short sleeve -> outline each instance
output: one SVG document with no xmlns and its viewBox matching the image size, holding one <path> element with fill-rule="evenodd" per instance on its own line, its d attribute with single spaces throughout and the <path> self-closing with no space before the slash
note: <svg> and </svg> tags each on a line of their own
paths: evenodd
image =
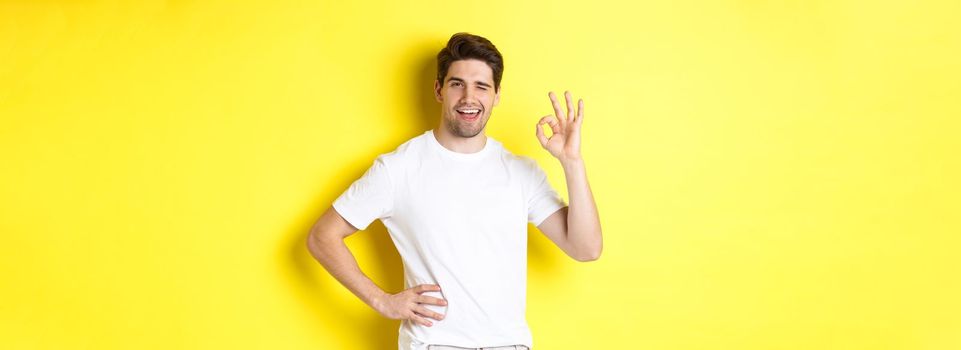
<svg viewBox="0 0 961 350">
<path fill-rule="evenodd" d="M 563 200 L 555 190 L 551 186 L 544 171 L 538 165 L 533 159 L 530 159 L 530 182 L 532 185 L 531 189 L 528 193 L 528 221 L 537 226 L 541 224 L 545 219 L 558 210 L 566 206 Z"/>
<path fill-rule="evenodd" d="M 387 166 L 382 157 L 378 157 L 367 171 L 333 202 L 332 206 L 349 223 L 359 230 L 363 230 L 376 219 L 384 219 L 391 215 L 393 208 L 393 186 Z"/>
</svg>

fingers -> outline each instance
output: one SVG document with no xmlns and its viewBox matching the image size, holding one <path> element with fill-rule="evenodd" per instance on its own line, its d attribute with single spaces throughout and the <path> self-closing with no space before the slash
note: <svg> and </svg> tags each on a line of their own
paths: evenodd
<svg viewBox="0 0 961 350">
<path fill-rule="evenodd" d="M 574 119 L 575 113 L 573 105 L 573 100 L 570 91 L 565 91 L 565 97 L 567 109 L 567 115 L 566 113 L 567 120 L 565 121 L 570 122 L 574 122 Z"/>
<path fill-rule="evenodd" d="M 412 290 L 416 293 L 419 294 L 426 292 L 433 291 L 439 291 L 441 290 L 439 285 L 429 284 L 423 284 L 415 286 Z"/>
<path fill-rule="evenodd" d="M 583 99 L 579 99 L 578 104 L 578 106 L 576 118 L 576 123 L 580 124 L 582 121 L 584 114 L 583 115 L 584 109 L 584 103 Z"/>
<path fill-rule="evenodd" d="M 544 124 L 548 124 L 551 128 L 552 132 L 557 133 L 561 132 L 560 131 L 560 126 L 556 119 L 555 120 L 553 115 L 547 115 L 543 117 L 542 117 L 538 123 L 538 125 Z"/>
<path fill-rule="evenodd" d="M 413 298 L 414 303 L 408 304 L 409 315 L 408 319 L 421 325 L 431 327 L 433 323 L 426 318 L 430 317 L 441 321 L 445 316 L 430 310 L 420 304 L 427 304 L 444 306 L 447 305 L 447 300 L 420 294 L 422 293 L 441 290 L 440 285 L 430 284 L 421 284 L 409 289 L 416 294 Z"/>
<path fill-rule="evenodd" d="M 425 318 L 420 316 L 415 313 L 412 312 L 412 314 L 409 319 L 417 323 L 428 327 L 432 326 L 432 322 L 429 321 Z"/>
<path fill-rule="evenodd" d="M 551 137 L 555 134 L 562 133 L 562 127 L 554 117 L 553 115 L 547 115 L 542 117 L 538 123 L 538 127 L 542 124 L 549 124 L 553 133 Z"/>
<path fill-rule="evenodd" d="M 447 304 L 446 300 L 438 298 L 428 296 L 420 295 L 415 299 L 418 303 L 435 305 L 442 306 L 446 306 Z"/>
<path fill-rule="evenodd" d="M 536 126 L 536 135 L 541 145 L 546 148 L 547 146 L 548 139 L 545 135 L 542 128 L 542 124 L 545 123 L 544 118 L 547 118 L 551 116 L 545 116 L 545 117 L 540 120 Z"/>
<path fill-rule="evenodd" d="M 428 310 L 428 309 L 422 306 L 419 306 L 414 309 L 414 311 L 418 315 L 432 318 L 438 321 L 443 320 L 444 316 L 442 314 Z"/>
<path fill-rule="evenodd" d="M 565 115 L 562 111 L 559 103 L 557 100 L 555 95 L 553 91 L 552 91 L 548 94 L 552 104 L 555 114 L 555 115 L 561 124 L 562 125 L 564 125 L 565 121 L 565 119 L 567 118 L 561 117 Z"/>
</svg>

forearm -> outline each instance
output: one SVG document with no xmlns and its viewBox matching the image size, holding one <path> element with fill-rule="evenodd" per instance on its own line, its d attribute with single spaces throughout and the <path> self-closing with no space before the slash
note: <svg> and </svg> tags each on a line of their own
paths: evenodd
<svg viewBox="0 0 961 350">
<path fill-rule="evenodd" d="M 333 277 L 364 302 L 375 310 L 379 310 L 379 303 L 387 293 L 378 286 L 367 276 L 361 270 L 355 258 L 342 239 L 332 238 L 322 238 L 312 233 L 308 239 L 308 247 L 311 254 Z"/>
<path fill-rule="evenodd" d="M 579 256 L 584 257 L 589 260 L 593 260 L 600 256 L 602 248 L 602 237 L 599 217 L 596 205 L 589 184 L 583 159 L 578 159 L 562 161 L 562 165 L 565 172 L 569 198 L 569 205 L 567 219 L 567 241 L 572 246 Z"/>
</svg>

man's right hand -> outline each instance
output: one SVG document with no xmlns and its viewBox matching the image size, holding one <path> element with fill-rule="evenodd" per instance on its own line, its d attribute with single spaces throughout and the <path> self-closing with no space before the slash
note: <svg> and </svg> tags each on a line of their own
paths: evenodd
<svg viewBox="0 0 961 350">
<path fill-rule="evenodd" d="M 384 316 L 391 319 L 407 319 L 416 322 L 425 326 L 432 326 L 432 322 L 426 319 L 427 317 L 435 319 L 439 321 L 443 319 L 444 315 L 432 311 L 420 304 L 426 304 L 444 306 L 448 305 L 446 300 L 420 294 L 433 291 L 441 291 L 440 286 L 431 284 L 422 284 L 395 294 L 386 294 L 376 302 L 375 309 Z"/>
</svg>

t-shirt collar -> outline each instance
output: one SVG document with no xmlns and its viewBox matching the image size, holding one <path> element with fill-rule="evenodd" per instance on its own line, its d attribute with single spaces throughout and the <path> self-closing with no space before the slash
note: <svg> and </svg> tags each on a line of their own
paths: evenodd
<svg viewBox="0 0 961 350">
<path fill-rule="evenodd" d="M 472 153 L 462 153 L 453 151 L 441 145 L 434 135 L 433 129 L 425 131 L 425 134 L 431 147 L 435 149 L 440 153 L 447 157 L 454 159 L 468 161 L 481 159 L 493 148 L 496 141 L 487 135 L 484 147 L 479 151 Z"/>
</svg>

